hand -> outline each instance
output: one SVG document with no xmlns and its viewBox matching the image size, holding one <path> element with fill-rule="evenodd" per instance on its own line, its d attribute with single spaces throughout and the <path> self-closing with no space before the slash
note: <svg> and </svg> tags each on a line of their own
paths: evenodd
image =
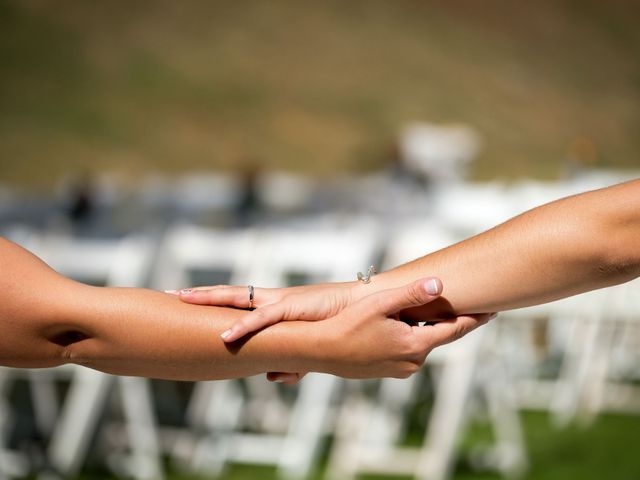
<svg viewBox="0 0 640 480">
<path fill-rule="evenodd" d="M 436 347 L 458 339 L 490 319 L 491 314 L 458 317 L 454 319 L 441 321 L 433 325 L 416 326 L 398 320 L 399 312 L 431 302 L 438 297 L 439 293 L 431 294 L 429 290 L 430 279 L 423 279 L 402 287 L 378 292 L 368 296 L 343 309 L 340 313 L 312 327 L 314 334 L 318 338 L 317 345 L 320 357 L 320 371 L 348 378 L 375 378 L 386 377 L 405 378 L 416 372 L 423 364 L 428 354 Z M 294 384 L 301 376 L 297 373 L 271 374 L 269 378 Z"/>
<path fill-rule="evenodd" d="M 352 282 L 303 286 L 277 289 L 256 288 L 254 298 L 255 310 L 239 320 L 231 329 L 233 333 L 226 336 L 225 341 L 231 342 L 251 332 L 283 320 L 323 320 L 329 317 L 341 318 L 346 315 L 352 315 L 356 307 L 355 303 L 377 301 L 372 300 L 407 287 L 399 289 L 385 290 L 366 296 L 370 286 Z M 422 281 L 429 289 L 430 298 L 422 303 L 411 302 L 394 314 L 393 318 L 407 320 L 407 323 L 399 322 L 387 325 L 390 330 L 420 328 L 422 333 L 429 333 L 431 343 L 427 343 L 420 365 L 430 350 L 440 344 L 449 343 L 488 321 L 490 314 L 449 317 L 445 320 L 438 320 L 439 324 L 422 327 L 415 326 L 415 319 L 433 319 L 433 316 L 423 317 L 424 312 L 429 310 L 429 302 L 434 305 L 439 302 L 433 302 L 443 289 L 439 280 L 431 278 Z M 249 304 L 248 290 L 246 286 L 212 286 L 168 292 L 179 295 L 184 302 L 205 305 L 219 305 L 248 308 Z M 282 372 L 272 372 L 267 375 L 268 380 L 289 384 L 297 383 L 306 374 L 302 372 L 287 373 Z M 366 324 L 372 311 L 368 310 L 363 318 Z M 379 373 L 372 373 L 373 377 L 383 376 Z M 339 342 L 340 346 L 346 343 L 344 339 Z M 391 333 L 382 333 L 382 338 Z"/>
<path fill-rule="evenodd" d="M 323 320 L 336 315 L 349 305 L 371 293 L 369 286 L 358 282 L 344 282 L 274 289 L 262 288 L 254 288 L 254 305 L 256 309 L 248 313 L 237 321 L 231 328 L 223 333 L 222 337 L 225 342 L 232 342 L 247 334 L 261 329 L 280 321 L 291 320 Z M 248 288 L 244 286 L 216 286 L 214 287 L 202 287 L 169 292 L 177 293 L 183 302 L 205 305 L 230 306 L 238 308 L 249 308 Z M 439 295 L 442 290 L 441 282 L 435 278 L 426 280 L 431 295 Z M 413 312 L 402 312 L 402 317 L 414 320 L 423 320 L 427 318 L 416 313 L 416 305 Z"/>
<path fill-rule="evenodd" d="M 346 282 L 282 288 L 254 288 L 254 310 L 242 317 L 228 330 L 222 334 L 225 342 L 232 342 L 247 334 L 284 320 L 323 320 L 334 316 L 363 295 L 357 293 L 358 282 Z M 249 295 L 247 286 L 222 286 L 202 287 L 167 292 L 179 295 L 181 300 L 188 303 L 204 305 L 229 306 L 239 308 L 249 308 Z"/>
</svg>

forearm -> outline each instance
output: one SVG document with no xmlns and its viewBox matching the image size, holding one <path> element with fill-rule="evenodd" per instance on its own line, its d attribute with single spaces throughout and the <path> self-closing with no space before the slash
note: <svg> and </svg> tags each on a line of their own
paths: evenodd
<svg viewBox="0 0 640 480">
<path fill-rule="evenodd" d="M 432 313 L 437 307 L 438 313 L 499 311 L 548 302 L 560 298 L 630 280 L 640 274 L 640 180 L 564 199 L 532 210 L 482 234 L 374 277 L 370 288 L 377 290 L 407 283 L 417 278 L 435 275 L 442 280 L 444 287 L 442 299 L 427 306 Z"/>
<path fill-rule="evenodd" d="M 2 264 L 0 279 L 0 365 L 37 368 L 76 362 L 106 372 L 128 375 L 141 375 L 158 378 L 193 380 L 239 377 L 269 371 L 295 371 L 294 365 L 307 370 L 320 370 L 319 356 L 324 350 L 318 344 L 317 332 L 304 322 L 289 322 L 261 332 L 246 340 L 242 348 L 224 345 L 219 335 L 243 313 L 239 310 L 189 305 L 181 302 L 174 296 L 142 289 L 102 288 L 86 286 L 62 277 L 30 253 L 11 242 L 0 239 L 0 260 Z"/>
<path fill-rule="evenodd" d="M 141 289 L 112 289 L 84 287 L 75 305 L 73 314 L 83 326 L 87 338 L 69 345 L 66 350 L 69 361 L 111 373 L 169 379 L 196 380 L 242 377 L 270 371 L 318 370 L 319 366 L 315 356 L 319 350 L 314 345 L 315 339 L 310 325 L 303 322 L 285 323 L 257 333 L 245 341 L 243 345 L 225 345 L 219 335 L 232 324 L 242 312 L 238 310 L 188 305 L 169 295 Z"/>
</svg>

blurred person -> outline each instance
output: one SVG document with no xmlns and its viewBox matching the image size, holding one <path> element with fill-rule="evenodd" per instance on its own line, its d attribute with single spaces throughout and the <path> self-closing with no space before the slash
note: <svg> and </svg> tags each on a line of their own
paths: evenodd
<svg viewBox="0 0 640 480">
<path fill-rule="evenodd" d="M 338 312 L 335 317 L 324 322 L 290 322 L 276 325 L 232 345 L 222 342 L 218 337 L 243 315 L 241 310 L 185 304 L 173 295 L 142 289 L 94 287 L 82 284 L 61 276 L 29 252 L 7 240 L 0 238 L 0 365 L 27 368 L 52 367 L 69 363 L 82 365 L 109 373 L 177 380 L 203 380 L 242 377 L 272 371 L 316 371 L 354 378 L 377 377 L 406 377 L 418 369 L 432 348 L 457 338 L 488 320 L 490 315 L 464 316 L 426 328 L 414 326 L 395 320 L 399 311 L 433 301 L 442 290 L 441 282 L 434 278 L 421 279 L 408 285 L 371 295 Z"/>
<path fill-rule="evenodd" d="M 628 281 L 640 275 L 640 179 L 626 183 L 565 198 L 531 210 L 481 234 L 373 277 L 366 282 L 359 281 L 294 287 L 282 289 L 255 289 L 254 310 L 238 319 L 222 336 L 224 342 L 234 342 L 247 334 L 284 320 L 318 320 L 333 318 L 363 299 L 428 275 L 439 277 L 445 283 L 442 295 L 434 301 L 402 311 L 399 318 L 412 324 L 418 321 L 471 313 L 500 311 L 539 304 Z M 218 286 L 175 291 L 185 303 L 247 307 L 246 287 Z M 283 381 L 297 381 L 298 373 L 271 376 Z"/>
<path fill-rule="evenodd" d="M 240 173 L 241 184 L 240 189 L 240 198 L 235 210 L 235 227 L 246 227 L 254 223 L 255 221 L 264 210 L 258 190 L 260 176 L 262 173 L 259 162 L 253 159 L 249 158 L 241 162 L 242 167 Z"/>
<path fill-rule="evenodd" d="M 77 231 L 81 232 L 88 229 L 88 225 L 93 218 L 96 211 L 95 190 L 94 183 L 88 174 L 82 174 L 72 179 L 68 183 L 66 190 L 66 200 L 63 208 L 65 214 L 70 221 L 73 228 Z"/>
</svg>

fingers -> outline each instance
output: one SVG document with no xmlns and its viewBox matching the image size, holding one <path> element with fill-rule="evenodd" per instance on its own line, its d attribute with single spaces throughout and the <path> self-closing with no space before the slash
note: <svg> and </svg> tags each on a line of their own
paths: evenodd
<svg viewBox="0 0 640 480">
<path fill-rule="evenodd" d="M 178 290 L 172 289 L 164 290 L 164 294 L 165 293 L 178 296 L 182 293 L 186 293 L 195 290 L 209 290 L 221 288 L 225 287 L 229 287 L 229 285 L 219 284 L 221 285 L 203 286 L 186 288 Z"/>
<path fill-rule="evenodd" d="M 184 289 L 177 292 L 181 300 L 188 303 L 203 305 L 210 305 L 231 306 L 239 308 L 248 308 L 250 305 L 248 286 L 222 286 L 206 289 Z M 260 295 L 260 289 L 256 288 L 254 291 L 255 298 L 264 297 L 264 295 Z"/>
<path fill-rule="evenodd" d="M 384 313 L 390 316 L 399 312 L 402 310 L 426 304 L 434 300 L 439 297 L 442 291 L 442 284 L 440 280 L 436 278 L 426 278 L 414 282 L 399 288 L 392 289 L 372 295 L 377 297 L 378 304 Z"/>
<path fill-rule="evenodd" d="M 269 381 L 291 385 L 298 383 L 307 373 L 295 373 L 273 372 L 267 373 L 267 378 Z"/>
<path fill-rule="evenodd" d="M 227 343 L 232 342 L 240 338 L 249 333 L 256 331 L 283 320 L 289 320 L 287 313 L 287 307 L 282 302 L 259 308 L 245 315 L 238 320 L 227 330 L 221 334 L 221 338 Z"/>
<path fill-rule="evenodd" d="M 490 314 L 485 314 L 466 316 L 460 316 L 451 320 L 444 320 L 432 325 L 420 327 L 413 327 L 415 333 L 420 336 L 421 343 L 428 352 L 432 349 L 452 342 L 461 338 L 478 327 L 485 324 L 498 314 L 492 313 Z"/>
</svg>

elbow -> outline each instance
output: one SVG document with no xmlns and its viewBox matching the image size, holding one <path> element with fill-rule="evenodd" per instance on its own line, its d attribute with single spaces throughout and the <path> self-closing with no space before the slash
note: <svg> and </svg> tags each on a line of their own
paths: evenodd
<svg viewBox="0 0 640 480">
<path fill-rule="evenodd" d="M 84 352 L 83 351 L 82 345 L 73 344 L 62 347 L 57 356 L 58 365 L 65 365 L 70 364 L 90 367 L 93 363 L 91 357 Z"/>
<path fill-rule="evenodd" d="M 12 368 L 51 368 L 74 362 L 74 356 L 73 349 L 52 344 L 46 341 L 25 348 L 21 348 L 20 351 L 12 349 L 0 355 L 0 366 Z"/>
<path fill-rule="evenodd" d="M 88 363 L 83 353 L 83 346 L 89 341 L 91 337 L 85 333 L 74 330 L 64 330 L 48 340 L 55 346 L 55 351 L 56 361 L 62 364 L 78 364 L 82 365 Z"/>
<path fill-rule="evenodd" d="M 62 365 L 75 363 L 76 354 L 75 350 L 72 345 L 61 347 L 57 355 L 58 362 Z"/>
<path fill-rule="evenodd" d="M 625 224 L 613 225 L 609 224 L 600 230 L 598 246 L 596 256 L 597 260 L 594 264 L 597 269 L 597 274 L 608 283 L 612 284 L 624 283 L 640 276 L 640 226 Z"/>
<path fill-rule="evenodd" d="M 612 285 L 626 282 L 634 279 L 640 276 L 640 259 L 629 256 L 621 255 L 617 256 L 610 254 L 610 258 L 606 258 L 597 265 L 598 275 Z"/>
</svg>

